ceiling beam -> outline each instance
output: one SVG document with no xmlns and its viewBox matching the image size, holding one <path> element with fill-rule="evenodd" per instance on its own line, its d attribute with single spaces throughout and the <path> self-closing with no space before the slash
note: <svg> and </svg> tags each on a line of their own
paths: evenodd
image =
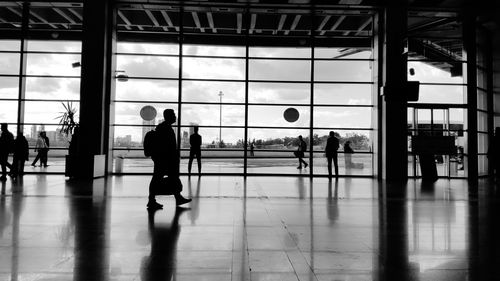
<svg viewBox="0 0 500 281">
<path fill-rule="evenodd" d="M 117 12 L 117 13 L 121 20 L 125 22 L 125 27 L 127 30 L 131 30 L 131 23 L 126 17 L 119 9 Z"/>
<path fill-rule="evenodd" d="M 285 35 L 288 35 L 290 31 L 295 30 L 295 29 L 297 26 L 301 18 L 301 15 L 296 15 L 289 30 L 287 30 L 285 31 Z"/>
<path fill-rule="evenodd" d="M 22 26 L 8 21 L 5 19 L 1 17 L 0 18 L 0 22 L 2 23 L 9 24 L 17 28 L 19 28 Z"/>
<path fill-rule="evenodd" d="M 146 8 L 144 11 L 155 27 L 160 27 L 160 25 L 158 21 L 155 16 L 154 16 L 150 10 L 146 10 Z M 168 28 L 164 26 L 161 26 L 161 27 L 164 31 L 168 31 Z"/>
<path fill-rule="evenodd" d="M 330 20 L 331 16 L 329 15 L 328 15 L 324 17 L 321 23 L 318 27 L 318 30 L 316 31 L 322 31 L 322 30 L 329 20 Z"/>
<path fill-rule="evenodd" d="M 83 17 L 75 10 L 71 8 L 68 8 L 68 12 L 69 11 L 81 21 L 83 21 Z"/>
<path fill-rule="evenodd" d="M 278 33 L 276 32 L 282 30 L 287 16 L 288 15 L 285 14 L 281 15 L 278 26 L 277 31 L 275 30 L 273 33 L 274 34 Z"/>
<path fill-rule="evenodd" d="M 212 14 L 211 12 L 207 12 L 207 17 L 209 25 L 213 32 L 213 33 L 217 33 L 217 29 L 215 27 Z"/>
<path fill-rule="evenodd" d="M 251 17 L 250 27 L 249 34 L 252 34 L 254 30 L 256 25 L 257 15 L 258 14 L 252 14 Z"/>
<path fill-rule="evenodd" d="M 57 26 L 56 25 L 51 23 L 37 13 L 31 10 L 30 9 L 30 14 L 34 17 L 36 18 L 43 23 L 44 23 L 55 29 L 57 29 Z"/>
<path fill-rule="evenodd" d="M 335 31 L 341 23 L 345 20 L 346 16 L 344 15 L 343 15 L 339 17 L 334 24 L 330 29 L 330 31 Z M 320 34 L 320 35 L 324 35 L 326 31 L 322 31 Z"/>
<path fill-rule="evenodd" d="M 242 29 L 242 25 L 243 17 L 241 13 L 238 13 L 237 16 L 237 33 L 240 34 L 241 34 Z"/>
<path fill-rule="evenodd" d="M 166 11 L 165 10 L 161 10 L 160 12 L 164 19 L 167 23 L 170 28 L 174 28 L 177 32 L 181 31 L 179 29 L 179 27 L 175 26 L 174 25 L 170 17 Z"/>
<path fill-rule="evenodd" d="M 201 25 L 199 18 L 197 14 L 197 12 L 191 12 L 193 19 L 197 28 L 203 33 L 205 32 L 205 30 Z"/>
<path fill-rule="evenodd" d="M 54 6 L 53 10 L 68 21 L 69 22 L 72 24 L 76 24 L 76 21 L 74 20 L 67 14 L 59 8 L 55 8 Z"/>
<path fill-rule="evenodd" d="M 372 20 L 372 17 L 370 17 L 357 29 L 357 33 L 356 31 L 355 35 L 360 35 L 360 34 L 367 26 L 371 24 Z"/>
</svg>

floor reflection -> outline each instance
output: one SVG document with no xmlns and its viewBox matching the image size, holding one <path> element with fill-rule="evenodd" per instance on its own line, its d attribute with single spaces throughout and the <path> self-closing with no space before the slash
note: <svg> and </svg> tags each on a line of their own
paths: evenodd
<svg viewBox="0 0 500 281">
<path fill-rule="evenodd" d="M 145 206 L 149 177 L 125 177 L 97 180 L 93 182 L 67 182 L 62 178 L 38 175 L 1 183 L 0 204 L 0 280 L 298 280 L 302 281 L 339 280 L 500 280 L 500 270 L 500 197 L 499 186 L 486 180 L 474 186 L 460 181 L 437 182 L 429 185 L 416 181 L 406 185 L 344 179 L 330 181 L 326 179 L 258 177 L 184 178 L 185 194 L 194 199 L 189 211 L 176 208 L 174 199 L 167 196 L 159 198 L 165 206 L 164 210 L 148 213 Z"/>
</svg>

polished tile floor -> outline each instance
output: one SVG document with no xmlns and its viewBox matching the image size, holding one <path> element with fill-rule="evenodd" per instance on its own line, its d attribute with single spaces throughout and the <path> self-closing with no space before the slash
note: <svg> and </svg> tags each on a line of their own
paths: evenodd
<svg viewBox="0 0 500 281">
<path fill-rule="evenodd" d="M 411 181 L 404 185 L 389 185 L 369 179 L 342 179 L 330 182 L 325 178 L 266 177 L 221 177 L 211 176 L 183 178 L 184 188 L 183 194 L 193 198 L 189 209 L 176 209 L 172 197 L 158 197 L 166 208 L 150 214 L 145 209 L 148 176 L 111 177 L 87 183 L 66 182 L 63 176 L 29 175 L 16 182 L 9 180 L 1 184 L 0 211 L 0 280 L 301 280 L 500 280 L 500 204 L 498 186 L 485 180 L 473 186 L 462 180 L 441 180 L 432 185 L 425 185 L 418 181 Z"/>
</svg>

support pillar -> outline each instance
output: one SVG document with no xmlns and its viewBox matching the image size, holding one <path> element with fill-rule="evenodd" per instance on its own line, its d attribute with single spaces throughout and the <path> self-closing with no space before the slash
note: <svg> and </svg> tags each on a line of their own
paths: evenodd
<svg viewBox="0 0 500 281">
<path fill-rule="evenodd" d="M 110 97 L 113 81 L 114 68 L 113 51 L 115 47 L 115 18 L 112 0 L 95 1 L 91 0 L 85 0 L 83 8 L 83 23 L 81 69 L 80 108 L 80 136 L 77 147 L 77 157 L 78 167 L 76 177 L 84 179 L 89 179 L 106 174 L 108 169 L 106 162 L 108 151 L 109 124 Z"/>
<path fill-rule="evenodd" d="M 407 105 L 406 94 L 403 90 L 407 81 L 407 57 L 404 53 L 404 40 L 406 39 L 407 21 L 407 10 L 406 5 L 402 4 L 392 4 L 386 7 L 384 11 L 384 23 L 380 33 L 383 37 L 382 56 L 383 61 L 382 70 L 382 84 L 384 87 L 384 95 L 380 104 L 382 108 L 381 117 L 381 134 L 382 178 L 388 181 L 406 181 L 408 177 L 407 134 Z"/>
</svg>

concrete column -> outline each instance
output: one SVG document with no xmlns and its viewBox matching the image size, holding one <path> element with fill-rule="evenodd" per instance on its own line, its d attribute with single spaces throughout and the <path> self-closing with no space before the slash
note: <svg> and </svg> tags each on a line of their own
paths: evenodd
<svg viewBox="0 0 500 281">
<path fill-rule="evenodd" d="M 382 109 L 381 116 L 381 131 L 380 135 L 382 164 L 381 171 L 382 178 L 388 181 L 406 181 L 408 176 L 407 137 L 407 107 L 406 94 L 403 89 L 407 80 L 407 57 L 404 53 L 404 41 L 406 37 L 407 23 L 407 7 L 402 4 L 390 4 L 384 10 L 384 23 L 379 34 L 383 37 L 382 56 L 382 84 L 384 87 L 384 95 L 380 103 Z"/>
<path fill-rule="evenodd" d="M 108 153 L 109 122 L 110 96 L 114 71 L 113 62 L 113 53 L 115 42 L 115 18 L 113 8 L 113 0 L 104 0 L 100 1 L 90 0 L 85 0 L 83 10 L 82 58 L 80 98 L 80 138 L 78 142 L 78 178 L 92 178 L 107 172 L 104 158 Z"/>
</svg>

